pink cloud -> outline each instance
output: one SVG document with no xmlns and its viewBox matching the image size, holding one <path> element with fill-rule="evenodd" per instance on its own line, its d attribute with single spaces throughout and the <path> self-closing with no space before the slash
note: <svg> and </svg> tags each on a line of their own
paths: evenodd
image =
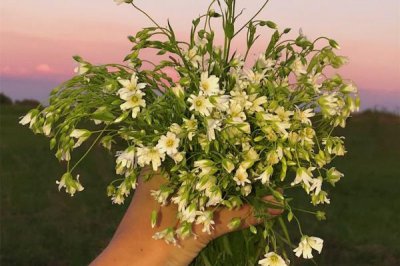
<svg viewBox="0 0 400 266">
<path fill-rule="evenodd" d="M 49 73 L 54 73 L 55 71 L 47 64 L 40 64 L 36 66 L 35 69 L 37 72 L 46 74 Z"/>
</svg>

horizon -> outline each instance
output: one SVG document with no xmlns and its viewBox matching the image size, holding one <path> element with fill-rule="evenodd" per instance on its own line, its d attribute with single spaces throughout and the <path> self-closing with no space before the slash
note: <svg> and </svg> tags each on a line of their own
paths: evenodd
<svg viewBox="0 0 400 266">
<path fill-rule="evenodd" d="M 111 0 L 88 0 L 84 2 L 73 0 L 61 3 L 48 0 L 37 1 L 29 0 L 21 6 L 10 0 L 3 0 L 0 5 L 1 11 L 0 21 L 2 26 L 0 30 L 1 43 L 0 56 L 0 91 L 15 100 L 30 98 L 45 102 L 51 89 L 73 75 L 74 63 L 71 56 L 78 54 L 92 63 L 121 62 L 125 54 L 129 52 L 130 44 L 126 37 L 143 27 L 152 25 L 144 16 L 127 5 L 117 5 Z M 313 39 L 321 35 L 331 37 L 340 43 L 341 49 L 338 53 L 349 57 L 350 63 L 346 65 L 338 72 L 346 78 L 353 80 L 360 90 L 363 109 L 379 106 L 390 109 L 399 109 L 400 104 L 400 3 L 395 0 L 387 0 L 384 4 L 371 0 L 361 2 L 340 0 L 334 2 L 326 1 L 316 1 L 312 4 L 307 0 L 271 1 L 258 18 L 275 21 L 281 30 L 287 27 L 293 28 L 290 36 L 295 35 L 301 28 L 306 36 Z M 179 38 L 186 38 L 190 31 L 191 19 L 206 11 L 208 1 L 185 1 L 184 13 L 181 10 L 183 1 L 173 0 L 167 2 L 139 1 L 134 2 L 152 15 L 157 21 L 164 25 L 169 18 Z M 261 43 L 269 40 L 272 30 L 262 32 L 263 36 L 252 51 L 254 57 L 263 49 Z M 244 18 L 251 16 L 263 1 L 246 5 Z M 238 6 L 243 7 L 243 1 L 238 1 Z M 241 43 L 236 43 L 235 48 L 239 48 Z M 146 55 L 153 60 L 154 56 Z M 216 34 L 222 34 L 219 29 Z"/>
</svg>

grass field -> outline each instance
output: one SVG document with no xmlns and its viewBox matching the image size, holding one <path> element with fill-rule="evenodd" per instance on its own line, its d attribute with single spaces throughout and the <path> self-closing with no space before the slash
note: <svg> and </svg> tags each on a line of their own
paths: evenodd
<svg viewBox="0 0 400 266">
<path fill-rule="evenodd" d="M 22 107 L 1 106 L 0 124 L 1 224 L 1 265 L 86 265 L 105 247 L 121 218 L 126 207 L 113 205 L 105 195 L 105 187 L 113 177 L 113 156 L 97 149 L 81 166 L 80 170 L 86 190 L 71 198 L 67 194 L 58 192 L 55 182 L 64 171 L 48 147 L 48 140 L 41 136 L 35 136 L 26 128 L 17 124 L 18 117 L 27 110 Z M 373 112 L 366 112 L 351 119 L 348 127 L 343 133 L 346 137 L 348 153 L 346 157 L 335 162 L 339 169 L 345 173 L 345 177 L 331 194 L 332 205 L 327 208 L 327 221 L 318 223 L 307 217 L 305 224 L 309 229 L 308 234 L 322 237 L 326 242 L 323 254 L 316 259 L 319 265 L 400 265 L 400 118 L 389 114 Z M 204 257 L 217 251 L 207 250 L 194 264 L 201 265 L 207 262 Z M 231 245 L 235 254 L 243 250 L 241 245 Z M 240 232 L 231 236 L 234 242 Z M 239 258 L 236 265 L 243 265 Z M 227 261 L 223 265 L 235 265 Z M 303 265 L 304 261 L 296 264 Z"/>
</svg>

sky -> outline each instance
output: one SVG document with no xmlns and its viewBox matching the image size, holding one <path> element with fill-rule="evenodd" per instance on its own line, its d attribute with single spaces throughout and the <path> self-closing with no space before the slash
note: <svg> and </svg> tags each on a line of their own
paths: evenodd
<svg viewBox="0 0 400 266">
<path fill-rule="evenodd" d="M 53 87 L 72 76 L 75 63 L 72 59 L 72 55 L 79 55 L 92 63 L 120 63 L 131 47 L 126 37 L 151 24 L 144 16 L 128 5 L 117 5 L 111 0 L 71 0 L 65 1 L 43 0 L 1 0 L 0 5 L 0 90 L 14 99 L 33 98 L 44 102 Z M 281 29 L 291 27 L 293 38 L 300 29 L 310 39 L 323 35 L 335 39 L 341 46 L 340 54 L 348 57 L 350 61 L 339 73 L 345 77 L 354 81 L 360 89 L 363 109 L 375 107 L 400 110 L 400 1 L 396 0 L 270 0 L 265 10 L 259 15 L 259 19 L 275 21 Z M 151 14 L 155 20 L 164 25 L 170 20 L 179 38 L 185 39 L 189 36 L 191 20 L 200 14 L 204 13 L 210 1 L 198 0 L 170 0 L 166 1 L 146 0 L 135 0 L 136 4 Z M 244 8 L 244 17 L 249 18 L 264 1 L 258 0 L 237 0 L 238 9 Z M 252 51 L 255 56 L 264 49 L 272 31 L 262 30 L 262 37 Z M 245 43 L 235 42 L 234 48 L 240 51 Z"/>
</svg>

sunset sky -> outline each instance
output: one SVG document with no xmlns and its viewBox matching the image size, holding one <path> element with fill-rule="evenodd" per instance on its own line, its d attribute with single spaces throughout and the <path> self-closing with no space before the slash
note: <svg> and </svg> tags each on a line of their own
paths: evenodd
<svg viewBox="0 0 400 266">
<path fill-rule="evenodd" d="M 74 62 L 71 57 L 77 54 L 94 63 L 121 62 L 124 56 L 128 53 L 130 46 L 126 36 L 134 33 L 142 27 L 151 25 L 148 20 L 128 5 L 117 6 L 112 0 L 71 0 L 65 1 L 43 0 L 0 0 L 0 90 L 15 99 L 34 98 L 44 102 L 52 87 L 73 75 Z M 323 35 L 336 39 L 342 48 L 340 54 L 348 56 L 351 62 L 339 72 L 344 76 L 353 80 L 360 89 L 364 108 L 377 106 L 392 109 L 400 109 L 400 1 L 396 0 L 272 0 L 258 18 L 275 21 L 281 29 L 290 27 L 295 35 L 301 27 L 305 35 L 310 39 Z M 170 0 L 166 1 L 146 0 L 136 0 L 135 3 L 150 13 L 162 25 L 169 18 L 180 38 L 185 39 L 189 35 L 191 19 L 205 11 L 210 1 L 198 0 Z M 244 14 L 249 18 L 264 1 L 256 0 L 237 0 L 238 6 L 245 9 Z M 261 52 L 271 33 L 265 29 L 264 36 L 253 50 L 254 55 Z M 237 42 L 234 47 L 240 50 L 241 44 Z"/>
</svg>

